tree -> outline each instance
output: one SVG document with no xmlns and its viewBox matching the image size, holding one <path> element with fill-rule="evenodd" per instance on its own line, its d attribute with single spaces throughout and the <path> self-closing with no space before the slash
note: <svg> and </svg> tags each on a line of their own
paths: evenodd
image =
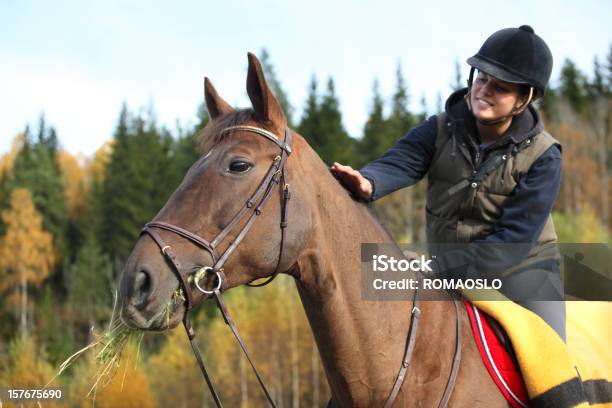
<svg viewBox="0 0 612 408">
<path fill-rule="evenodd" d="M 28 309 L 28 285 L 39 286 L 48 275 L 54 260 L 51 234 L 43 230 L 41 216 L 33 206 L 31 194 L 27 189 L 16 188 L 11 192 L 10 208 L 2 212 L 2 218 L 7 228 L 6 234 L 1 238 L 0 253 L 0 291 L 14 291 L 18 293 L 19 302 L 16 308 L 19 316 L 21 333 L 26 336 L 28 329 L 27 313 Z"/>
<path fill-rule="evenodd" d="M 357 148 L 359 155 L 359 167 L 379 157 L 387 150 L 389 137 L 388 135 L 389 131 L 388 123 L 384 116 L 384 103 L 379 91 L 379 83 L 376 78 L 373 85 L 373 94 L 369 116 L 364 127 L 363 137 L 358 141 Z"/>
<path fill-rule="evenodd" d="M 566 99 L 572 108 L 578 113 L 583 113 L 587 103 L 588 102 L 586 92 L 586 79 L 576 66 L 571 60 L 566 59 L 561 70 L 561 78 L 560 95 Z"/>
<path fill-rule="evenodd" d="M 169 174 L 171 179 L 170 184 L 173 189 L 179 184 L 191 166 L 197 161 L 200 156 L 200 151 L 198 147 L 199 134 L 209 121 L 208 112 L 204 103 L 200 103 L 197 114 L 198 121 L 191 131 L 184 132 L 177 125 L 178 131 L 178 136 L 172 144 L 170 152 L 170 165 Z"/>
<path fill-rule="evenodd" d="M 464 86 L 466 86 L 463 79 L 461 68 L 461 66 L 458 60 L 456 58 L 454 66 L 454 75 L 453 80 L 450 85 L 451 89 L 453 92 L 461 89 L 466 87 Z"/>
<path fill-rule="evenodd" d="M 95 235 L 91 231 L 85 235 L 85 242 L 78 252 L 75 261 L 69 268 L 69 289 L 68 302 L 73 316 L 77 322 L 82 324 L 89 328 L 108 319 L 110 315 L 113 298 L 112 281 L 112 264 L 108 256 L 102 252 Z"/>
<path fill-rule="evenodd" d="M 154 117 L 151 113 L 147 119 L 142 114 L 132 118 L 125 104 L 121 110 L 117 127 L 115 131 L 113 149 L 106 172 L 102 195 L 102 242 L 105 250 L 111 257 L 113 261 L 121 262 L 128 254 L 137 238 L 141 227 L 151 219 L 162 206 L 172 191 L 172 182 L 169 152 L 172 140 L 165 130 L 160 133 L 156 127 Z"/>
<path fill-rule="evenodd" d="M 56 366 L 60 364 L 65 358 L 74 352 L 73 330 L 65 325 L 66 320 L 62 314 L 62 306 L 61 299 L 54 296 L 52 286 L 48 283 L 43 286 L 43 293 L 42 300 L 36 310 L 36 333 L 41 346 L 45 347 L 49 362 Z"/>
<path fill-rule="evenodd" d="M 401 65 L 399 62 L 396 71 L 396 89 L 392 97 L 391 106 L 391 110 L 389 118 L 389 122 L 390 132 L 395 133 L 387 143 L 387 147 L 389 147 L 404 134 L 414 126 L 415 122 L 413 115 L 410 112 L 408 107 L 409 103 L 409 96 L 406 82 L 402 73 Z"/>
<path fill-rule="evenodd" d="M 330 164 L 336 161 L 346 164 L 354 164 L 354 141 L 349 137 L 342 124 L 341 113 L 339 109 L 339 102 L 335 94 L 334 83 L 332 77 L 328 80 L 326 93 L 320 98 L 317 92 L 317 78 L 313 76 L 309 85 L 309 91 L 304 112 L 297 130 L 304 137 L 325 163 Z"/>
<path fill-rule="evenodd" d="M 279 103 L 285 114 L 287 121 L 289 127 L 293 127 L 293 123 L 292 119 L 293 113 L 293 108 L 290 103 L 287 94 L 283 89 L 277 77 L 273 66 L 270 60 L 270 56 L 268 52 L 265 48 L 262 48 L 260 55 L 260 60 L 266 79 L 266 81 Z"/>
<path fill-rule="evenodd" d="M 551 121 L 559 121 L 559 105 L 558 107 L 559 99 L 558 92 L 554 89 L 548 88 L 542 97 L 539 101 L 539 104 L 542 111 L 546 120 Z"/>
<path fill-rule="evenodd" d="M 57 154 L 57 135 L 53 129 L 47 127 L 44 115 L 41 115 L 36 140 L 32 136 L 28 126 L 24 133 L 24 141 L 22 147 L 14 161 L 12 175 L 8 183 L 8 190 L 11 191 L 16 188 L 27 188 L 31 193 L 32 199 L 37 211 L 42 215 L 43 228 L 52 234 L 56 259 L 59 260 L 64 249 L 67 218 L 66 213 L 67 203 L 64 178 L 59 165 Z M 61 270 L 56 269 L 53 277 L 56 284 L 61 287 Z"/>
<path fill-rule="evenodd" d="M 320 113 L 320 104 L 317 89 L 318 85 L 316 77 L 313 75 L 309 84 L 306 103 L 300 123 L 297 129 L 300 134 L 305 138 L 313 149 L 318 152 L 324 143 L 322 136 L 322 132 L 319 115 Z"/>
<path fill-rule="evenodd" d="M 385 198 L 375 205 L 374 211 L 382 218 L 385 225 L 396 239 L 403 242 L 412 242 L 414 232 L 415 206 L 414 188 L 402 190 Z M 389 148 L 415 125 L 415 117 L 409 110 L 408 106 L 409 102 L 409 95 L 406 82 L 402 73 L 401 64 L 398 63 L 396 71 L 396 90 L 392 96 L 391 111 L 388 121 L 388 136 L 385 142 L 385 149 Z"/>
<path fill-rule="evenodd" d="M 339 106 L 339 102 L 335 93 L 335 87 L 333 79 L 330 77 L 327 83 L 326 93 L 323 95 L 319 111 L 320 119 L 320 125 L 324 143 L 321 145 L 319 154 L 325 163 L 330 164 L 336 161 L 348 164 L 354 164 L 354 140 L 350 138 L 342 123 L 342 115 Z"/>
</svg>

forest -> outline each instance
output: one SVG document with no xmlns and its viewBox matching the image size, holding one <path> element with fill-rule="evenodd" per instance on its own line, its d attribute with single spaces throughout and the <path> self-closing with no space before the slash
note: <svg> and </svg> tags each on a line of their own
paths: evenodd
<svg viewBox="0 0 612 408">
<path fill-rule="evenodd" d="M 37 124 L 29 124 L 14 138 L 11 150 L 0 157 L 0 385 L 39 388 L 49 382 L 64 389 L 67 401 L 56 406 L 91 407 L 93 397 L 97 407 L 194 407 L 213 406 L 181 327 L 164 334 L 146 334 L 127 344 L 119 359 L 101 377 L 95 349 L 88 350 L 55 379 L 61 363 L 78 350 L 102 337 L 112 316 L 118 277 L 143 225 L 157 213 L 199 156 L 195 139 L 209 120 L 204 103 L 197 107 L 197 124 L 171 129 L 158 123 L 154 109 L 119 106 L 113 135 L 90 157 L 72 154 L 61 147 L 61 136 L 42 113 Z M 563 144 L 563 177 L 553 215 L 560 242 L 575 243 L 598 242 L 609 243 L 612 229 L 611 195 L 612 46 L 603 62 L 595 57 L 591 72 L 583 72 L 570 60 L 563 61 L 560 75 L 538 105 L 548 131 Z M 330 396 L 319 356 L 292 280 L 284 276 L 265 288 L 235 288 L 225 298 L 258 366 L 281 407 L 322 407 Z M 437 112 L 428 112 L 425 100 L 416 112 L 412 107 L 409 84 L 398 64 L 394 92 L 383 96 L 374 80 L 368 116 L 360 135 L 349 135 L 343 125 L 342 112 L 332 76 L 323 80 L 312 77 L 299 119 L 275 71 L 269 54 L 264 50 L 259 54 L 268 82 L 287 114 L 290 127 L 303 136 L 329 166 L 335 161 L 358 168 L 381 155 L 411 128 Z M 261 406 L 264 401 L 256 380 L 212 302 L 201 307 L 193 316 L 198 342 L 227 406 Z M 400 243 L 425 242 L 425 181 L 368 205 Z M 458 67 L 448 91 L 462 88 L 464 81 Z M 436 111 L 443 109 L 442 97 L 438 98 Z"/>
</svg>

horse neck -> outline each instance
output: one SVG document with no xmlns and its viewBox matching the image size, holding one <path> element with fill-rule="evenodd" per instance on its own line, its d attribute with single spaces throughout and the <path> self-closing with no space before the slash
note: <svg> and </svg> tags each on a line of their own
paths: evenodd
<svg viewBox="0 0 612 408">
<path fill-rule="evenodd" d="M 410 302 L 363 302 L 361 295 L 361 242 L 394 244 L 393 240 L 362 204 L 354 201 L 331 175 L 321 160 L 316 157 L 310 160 L 310 174 L 317 174 L 305 188 L 310 189 L 311 227 L 310 237 L 297 262 L 296 285 L 320 351 L 330 384 L 335 395 L 354 396 L 367 381 L 367 388 L 389 389 L 386 382 L 396 374 L 395 370 L 402 357 L 404 341 L 393 341 L 390 332 L 403 336 L 407 331 Z M 375 357 L 369 353 L 373 350 L 378 350 Z"/>
</svg>

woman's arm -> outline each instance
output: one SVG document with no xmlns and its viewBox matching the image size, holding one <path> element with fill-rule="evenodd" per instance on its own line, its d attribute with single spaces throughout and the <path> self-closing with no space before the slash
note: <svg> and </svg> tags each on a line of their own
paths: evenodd
<svg viewBox="0 0 612 408">
<path fill-rule="evenodd" d="M 422 178 L 427 171 L 435 150 L 435 142 L 437 131 L 437 116 L 432 116 L 426 121 L 412 129 L 382 156 L 366 165 L 359 171 L 353 169 L 349 166 L 345 166 L 338 163 L 333 164 L 330 169 L 343 185 L 357 197 L 366 201 L 372 201 L 406 186 L 412 185 Z"/>
<path fill-rule="evenodd" d="M 368 201 L 376 200 L 401 188 L 415 184 L 427 173 L 435 150 L 435 144 L 437 132 L 437 116 L 431 116 L 428 120 L 413 128 L 381 157 L 369 163 L 360 170 L 361 174 L 371 182 L 373 191 Z"/>
</svg>

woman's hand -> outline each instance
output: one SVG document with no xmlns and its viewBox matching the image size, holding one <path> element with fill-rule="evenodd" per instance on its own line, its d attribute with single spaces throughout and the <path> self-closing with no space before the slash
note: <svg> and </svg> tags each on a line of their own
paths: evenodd
<svg viewBox="0 0 612 408">
<path fill-rule="evenodd" d="M 369 180 L 362 176 L 360 172 L 349 166 L 347 166 L 334 162 L 330 169 L 333 175 L 350 191 L 357 197 L 366 200 L 372 195 L 372 185 Z"/>
</svg>

